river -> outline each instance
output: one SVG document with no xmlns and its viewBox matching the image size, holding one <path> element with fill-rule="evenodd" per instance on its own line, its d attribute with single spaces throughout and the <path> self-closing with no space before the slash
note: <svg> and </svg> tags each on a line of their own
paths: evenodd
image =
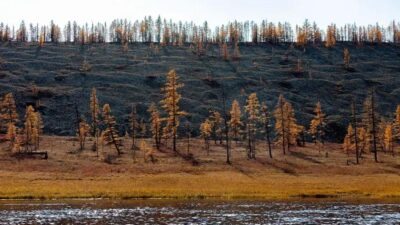
<svg viewBox="0 0 400 225">
<path fill-rule="evenodd" d="M 91 224 L 211 224 L 316 224 L 400 224 L 400 204 L 392 204 L 329 202 L 273 202 L 250 200 L 219 201 L 215 200 L 186 200 L 182 201 L 174 200 L 131 200 L 127 201 L 99 200 L 73 200 L 61 202 L 57 201 L 0 201 L 0 223 L 9 225 L 18 224 L 80 224 L 84 225 Z"/>
</svg>

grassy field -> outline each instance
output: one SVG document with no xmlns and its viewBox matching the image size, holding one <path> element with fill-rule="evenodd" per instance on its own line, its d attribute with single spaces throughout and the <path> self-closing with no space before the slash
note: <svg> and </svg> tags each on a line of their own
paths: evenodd
<svg viewBox="0 0 400 225">
<path fill-rule="evenodd" d="M 374 163 L 370 154 L 365 154 L 360 165 L 354 165 L 354 156 L 348 157 L 337 144 L 326 144 L 327 158 L 325 152 L 319 152 L 311 142 L 305 147 L 296 147 L 288 154 L 283 156 L 278 148 L 274 148 L 273 159 L 267 158 L 265 147 L 260 141 L 258 145 L 257 160 L 246 160 L 245 149 L 240 145 L 233 144 L 233 165 L 226 165 L 223 145 L 212 145 L 210 155 L 201 147 L 203 143 L 199 140 L 193 140 L 191 150 L 194 160 L 188 160 L 176 155 L 169 150 L 155 151 L 156 163 L 145 162 L 142 151 L 138 150 L 135 156 L 129 148 L 130 142 L 126 139 L 124 154 L 109 163 L 103 162 L 106 156 L 115 154 L 114 150 L 106 146 L 101 149 L 99 158 L 92 150 L 76 151 L 78 144 L 72 138 L 58 137 L 45 137 L 42 141 L 41 149 L 49 152 L 49 160 L 44 160 L 28 158 L 18 159 L 10 156 L 10 152 L 0 150 L 0 198 L 5 199 L 116 198 L 120 199 L 141 198 L 222 198 L 226 199 L 247 198 L 282 200 L 313 198 L 324 198 L 350 200 L 374 199 L 400 201 L 400 157 L 382 153 L 380 155 L 380 163 Z M 186 155 L 186 147 L 180 142 L 180 151 Z M 3 143 L 1 147 L 5 149 L 7 143 Z"/>
</svg>

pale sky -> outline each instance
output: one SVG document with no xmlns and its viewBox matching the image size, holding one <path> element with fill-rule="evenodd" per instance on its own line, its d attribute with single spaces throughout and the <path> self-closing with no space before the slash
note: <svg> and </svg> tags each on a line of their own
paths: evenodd
<svg viewBox="0 0 400 225">
<path fill-rule="evenodd" d="M 272 0 L 107 0 L 11 0 L 2 0 L 0 14 L 0 21 L 12 25 L 18 25 L 22 19 L 27 23 L 48 24 L 52 19 L 58 24 L 63 25 L 69 20 L 75 20 L 79 23 L 106 22 L 119 18 L 131 20 L 140 19 L 147 15 L 155 17 L 159 15 L 168 19 L 190 21 L 200 24 L 207 20 L 211 27 L 235 20 L 241 21 L 252 20 L 259 22 L 264 19 L 274 22 L 289 22 L 293 25 L 300 24 L 307 18 L 311 21 L 315 21 L 322 29 L 332 22 L 341 25 L 355 22 L 359 25 L 374 24 L 378 22 L 382 25 L 388 25 L 393 19 L 400 21 L 400 0 Z"/>
</svg>

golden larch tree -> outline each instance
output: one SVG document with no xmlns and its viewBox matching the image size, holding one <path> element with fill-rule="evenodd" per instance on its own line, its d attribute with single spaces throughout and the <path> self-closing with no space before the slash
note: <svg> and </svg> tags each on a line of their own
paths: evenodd
<svg viewBox="0 0 400 225">
<path fill-rule="evenodd" d="M 396 109 L 394 123 L 394 130 L 395 134 L 394 135 L 397 140 L 400 140 L 400 105 L 398 105 Z"/>
<path fill-rule="evenodd" d="M 26 110 L 24 128 L 24 138 L 25 152 L 31 152 L 36 149 L 38 138 L 40 133 L 38 129 L 39 120 L 38 119 L 37 114 L 34 109 L 31 105 L 29 105 Z"/>
<path fill-rule="evenodd" d="M 226 61 L 230 60 L 229 59 L 229 52 L 228 47 L 226 42 L 224 42 L 224 43 L 220 45 L 220 50 L 222 58 Z"/>
<path fill-rule="evenodd" d="M 343 54 L 344 66 L 347 70 L 350 66 L 350 53 L 348 49 L 349 48 L 345 48 Z"/>
<path fill-rule="evenodd" d="M 205 147 L 207 151 L 207 155 L 209 155 L 209 148 L 210 150 L 209 143 L 209 137 L 211 136 L 212 130 L 212 125 L 209 119 L 206 119 L 202 124 L 201 122 L 200 129 L 201 137 L 203 138 L 205 143 Z"/>
<path fill-rule="evenodd" d="M 387 123 L 384 129 L 384 133 L 383 142 L 385 151 L 390 152 L 394 155 L 393 140 L 393 125 L 391 123 Z"/>
<path fill-rule="evenodd" d="M 266 138 L 268 149 L 268 153 L 270 158 L 272 158 L 272 149 L 270 137 L 270 121 L 271 117 L 267 106 L 264 102 L 261 107 L 261 115 L 260 117 L 264 127 L 264 132 L 266 136 Z"/>
<path fill-rule="evenodd" d="M 286 118 L 285 105 L 286 101 L 282 94 L 278 97 L 278 101 L 274 111 L 275 125 L 276 140 L 275 143 L 277 144 L 281 144 L 282 148 L 283 154 L 286 154 L 286 148 L 287 144 L 286 141 L 287 137 L 286 126 Z"/>
<path fill-rule="evenodd" d="M 281 94 L 280 96 L 277 105 L 274 110 L 275 124 L 276 140 L 276 144 L 281 144 L 282 148 L 284 154 L 286 154 L 286 150 L 290 150 L 290 146 L 296 144 L 298 137 L 300 133 L 305 127 L 298 125 L 295 116 L 294 110 L 291 104 L 285 100 Z"/>
<path fill-rule="evenodd" d="M 241 55 L 240 52 L 240 51 L 239 47 L 238 42 L 235 42 L 233 53 L 232 59 L 235 60 L 239 60 Z"/>
<path fill-rule="evenodd" d="M 4 97 L 3 101 L 1 102 L 0 113 L 0 118 L 2 122 L 2 128 L 3 130 L 7 130 L 8 129 L 10 124 L 14 124 L 15 125 L 18 121 L 18 116 L 19 118 L 16 108 L 16 104 L 12 93 L 7 93 Z"/>
<path fill-rule="evenodd" d="M 240 136 L 241 127 L 243 124 L 241 120 L 241 111 L 239 103 L 237 100 L 233 100 L 230 112 L 230 118 L 229 125 L 231 128 L 231 133 L 233 137 L 237 144 L 238 138 L 239 134 Z"/>
<path fill-rule="evenodd" d="M 103 124 L 104 122 L 106 128 L 105 129 L 102 134 L 102 140 L 107 144 L 113 144 L 115 147 L 119 156 L 122 153 L 121 148 L 121 140 L 118 134 L 118 132 L 116 128 L 116 121 L 114 117 L 112 116 L 111 111 L 109 104 L 105 104 L 103 107 Z"/>
<path fill-rule="evenodd" d="M 179 89 L 183 87 L 183 84 L 179 83 L 179 78 L 175 70 L 172 70 L 167 73 L 166 82 L 164 88 L 162 89 L 164 93 L 164 98 L 161 102 L 163 108 L 167 114 L 166 120 L 167 124 L 166 126 L 165 133 L 169 134 L 168 136 L 172 137 L 173 143 L 173 152 L 177 152 L 176 144 L 177 140 L 177 131 L 179 126 L 180 118 L 186 113 L 182 111 L 181 112 L 179 107 L 179 103 L 181 96 L 178 91 Z"/>
<path fill-rule="evenodd" d="M 366 130 L 366 149 L 370 151 L 374 154 L 374 158 L 375 162 L 378 162 L 378 151 L 377 147 L 378 141 L 378 129 L 379 119 L 378 121 L 379 116 L 377 112 L 376 113 L 376 108 L 375 103 L 376 105 L 374 91 L 372 91 L 369 96 L 368 96 L 364 102 L 364 109 L 362 121 L 363 125 Z"/>
<path fill-rule="evenodd" d="M 8 126 L 6 137 L 6 139 L 10 142 L 9 147 L 10 150 L 14 152 L 19 152 L 19 144 L 17 128 L 13 123 L 9 123 Z"/>
<path fill-rule="evenodd" d="M 88 123 L 85 122 L 87 121 L 81 120 L 79 123 L 79 127 L 77 133 L 78 140 L 80 145 L 80 149 L 81 151 L 84 150 L 87 136 L 89 136 L 90 132 L 90 127 Z"/>
<path fill-rule="evenodd" d="M 330 25 L 330 27 L 329 25 L 327 29 L 326 36 L 325 47 L 330 48 L 334 47 L 336 43 L 336 26 L 334 25 Z"/>
<path fill-rule="evenodd" d="M 36 124 L 36 129 L 37 133 L 35 137 L 36 137 L 35 144 L 35 150 L 38 150 L 39 148 L 40 141 L 40 137 L 43 133 L 43 122 L 42 117 L 39 111 L 38 110 L 35 114 L 37 123 Z"/>
<path fill-rule="evenodd" d="M 136 106 L 134 105 L 132 105 L 131 110 L 129 121 L 130 122 L 129 127 L 130 131 L 130 135 L 132 142 L 131 149 L 134 150 L 136 149 L 136 135 L 137 135 L 136 131 L 139 130 L 140 127 L 138 122 L 137 119 L 137 115 Z"/>
<path fill-rule="evenodd" d="M 260 104 L 256 93 L 251 93 L 253 94 L 250 94 L 246 102 L 245 111 L 247 115 L 246 127 L 247 131 L 248 147 L 248 158 L 251 159 L 255 159 L 256 143 L 257 127 L 260 120 Z"/>
<path fill-rule="evenodd" d="M 140 142 L 139 147 L 140 145 L 140 149 L 143 153 L 144 161 L 147 162 L 149 161 L 154 163 L 156 161 L 153 149 L 152 147 L 148 145 L 148 143 L 144 140 L 142 139 Z"/>
<path fill-rule="evenodd" d="M 359 147 L 358 152 L 359 150 L 358 154 L 356 151 L 356 159 L 357 161 L 357 156 L 360 157 L 362 153 L 365 153 L 366 149 L 369 144 L 370 143 L 367 143 L 368 138 L 367 135 L 366 129 L 363 127 L 359 127 L 356 131 L 354 128 L 354 132 L 357 133 L 357 139 L 355 139 L 355 133 L 353 136 L 354 142 L 357 141 L 358 146 L 355 147 Z M 357 152 L 357 149 L 356 150 Z"/>
<path fill-rule="evenodd" d="M 297 141 L 298 137 L 300 133 L 304 128 L 301 126 L 297 124 L 297 121 L 295 117 L 295 113 L 293 108 L 291 104 L 288 102 L 286 102 L 284 106 L 284 110 L 286 113 L 286 119 L 285 117 L 286 125 L 286 130 L 287 136 L 286 134 L 287 139 L 286 144 L 287 142 L 287 149 L 290 150 L 290 146 L 295 145 Z"/>
<path fill-rule="evenodd" d="M 156 148 L 158 149 L 160 148 L 161 138 L 161 124 L 162 120 L 161 120 L 159 112 L 155 103 L 152 103 L 149 108 L 148 111 L 150 114 L 150 119 L 151 125 L 150 129 L 153 137 Z"/>
<path fill-rule="evenodd" d="M 211 113 L 210 117 L 209 115 L 209 120 L 211 124 L 212 133 L 211 134 L 213 138 L 215 145 L 217 142 L 218 139 L 219 141 L 219 143 L 222 144 L 223 124 L 223 119 L 221 115 L 218 111 L 213 110 Z"/>
<path fill-rule="evenodd" d="M 147 136 L 147 127 L 146 123 L 144 119 L 141 119 L 139 125 L 140 133 L 140 137 L 142 138 L 146 138 Z"/>
<path fill-rule="evenodd" d="M 353 150 L 354 144 L 353 139 L 354 133 L 352 125 L 350 124 L 347 129 L 347 133 L 344 139 L 343 145 L 343 149 L 349 157 L 350 152 Z"/>
<path fill-rule="evenodd" d="M 307 36 L 306 31 L 305 33 L 302 29 L 298 29 L 296 40 L 296 44 L 299 48 L 300 47 L 304 48 L 306 46 L 307 42 Z"/>
<path fill-rule="evenodd" d="M 314 139 L 315 143 L 319 145 L 319 144 L 323 145 L 324 143 L 325 127 L 325 115 L 322 111 L 322 108 L 320 102 L 318 102 L 315 107 L 314 112 L 315 114 L 313 119 L 311 120 L 309 133 L 311 134 L 313 139 Z"/>
<path fill-rule="evenodd" d="M 90 104 L 91 122 L 91 126 L 92 130 L 91 131 L 92 135 L 94 138 L 95 140 L 92 149 L 96 151 L 98 157 L 98 147 L 99 139 L 98 141 L 99 135 L 99 118 L 100 110 L 97 95 L 95 87 L 94 89 L 93 87 L 91 92 L 90 99 Z"/>
</svg>

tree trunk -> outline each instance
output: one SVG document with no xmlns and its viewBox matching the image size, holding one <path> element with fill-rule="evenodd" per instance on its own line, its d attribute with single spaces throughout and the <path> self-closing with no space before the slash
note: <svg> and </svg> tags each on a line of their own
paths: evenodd
<svg viewBox="0 0 400 225">
<path fill-rule="evenodd" d="M 374 96 L 375 92 L 373 89 L 371 97 L 371 108 L 372 126 L 373 144 L 374 154 L 374 158 L 375 162 L 378 162 L 377 148 L 376 133 L 376 129 L 375 112 L 375 101 Z"/>
<path fill-rule="evenodd" d="M 357 128 L 357 120 L 355 110 L 355 102 L 353 99 L 352 104 L 352 114 L 353 118 L 354 134 L 355 147 L 356 149 L 355 148 L 356 155 L 356 164 L 359 164 L 359 152 L 358 145 Z"/>
<path fill-rule="evenodd" d="M 283 154 L 286 155 L 286 151 L 285 147 L 286 149 L 285 142 L 286 137 L 285 132 L 284 121 L 283 108 L 283 104 L 282 102 L 280 106 L 281 112 L 281 121 L 282 137 L 282 146 Z"/>
<path fill-rule="evenodd" d="M 273 157 L 272 156 L 272 150 L 270 138 L 269 127 L 269 123 L 267 122 L 266 121 L 265 128 L 267 141 L 269 156 L 272 160 Z"/>
</svg>

